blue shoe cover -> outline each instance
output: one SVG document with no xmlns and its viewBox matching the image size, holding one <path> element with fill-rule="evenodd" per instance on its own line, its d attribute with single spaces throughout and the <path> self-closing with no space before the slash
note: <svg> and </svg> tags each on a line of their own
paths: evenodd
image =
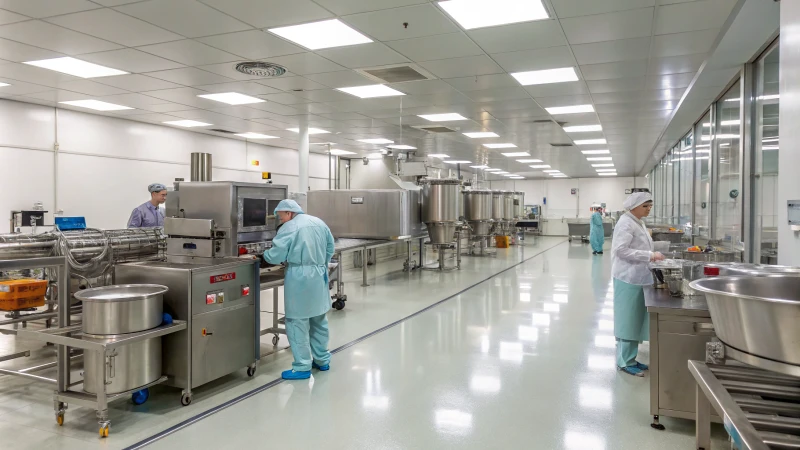
<svg viewBox="0 0 800 450">
<path fill-rule="evenodd" d="M 647 371 L 649 370 L 649 366 L 644 364 L 637 361 L 635 361 L 634 367 L 642 371 Z"/>
<path fill-rule="evenodd" d="M 634 366 L 629 366 L 627 367 L 619 368 L 619 370 L 627 374 L 638 377 L 643 377 L 644 375 L 642 371 Z"/>
<path fill-rule="evenodd" d="M 308 379 L 311 375 L 311 371 L 301 371 L 287 370 L 281 373 L 282 378 L 286 380 L 293 380 Z"/>
<path fill-rule="evenodd" d="M 316 363 L 317 362 L 312 362 L 312 368 L 317 369 L 321 371 L 327 371 L 330 369 L 330 365 L 328 364 L 323 365 L 321 366 Z"/>
</svg>

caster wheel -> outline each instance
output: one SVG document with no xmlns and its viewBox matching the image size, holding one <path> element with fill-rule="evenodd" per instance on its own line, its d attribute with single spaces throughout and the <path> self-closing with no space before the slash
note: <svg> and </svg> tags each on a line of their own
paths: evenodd
<svg viewBox="0 0 800 450">
<path fill-rule="evenodd" d="M 277 336 L 273 336 L 272 341 L 273 346 L 277 346 L 277 345 L 279 341 L 279 336 L 275 335 Z"/>
<path fill-rule="evenodd" d="M 181 397 L 181 404 L 184 406 L 188 406 L 192 401 L 192 396 L 189 394 L 184 393 Z"/>
<path fill-rule="evenodd" d="M 56 421 L 59 426 L 63 426 L 65 418 L 65 416 L 63 412 L 60 412 L 56 414 Z"/>
<path fill-rule="evenodd" d="M 132 402 L 136 405 L 141 405 L 145 403 L 149 398 L 150 394 L 148 388 L 142 390 L 134 392 L 131 397 Z"/>
<path fill-rule="evenodd" d="M 256 372 L 256 367 L 254 366 L 250 366 L 252 367 L 248 367 L 247 372 L 248 377 L 252 377 L 254 376 Z"/>
<path fill-rule="evenodd" d="M 344 301 L 340 300 L 338 300 L 332 303 L 333 308 L 337 310 L 340 310 L 344 309 L 345 306 Z"/>
<path fill-rule="evenodd" d="M 99 429 L 99 436 L 102 438 L 108 437 L 109 435 L 109 425 L 101 425 Z"/>
</svg>

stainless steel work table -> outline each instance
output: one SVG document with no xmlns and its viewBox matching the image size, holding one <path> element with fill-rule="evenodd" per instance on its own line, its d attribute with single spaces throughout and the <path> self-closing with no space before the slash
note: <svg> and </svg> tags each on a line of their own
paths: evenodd
<svg viewBox="0 0 800 450">
<path fill-rule="evenodd" d="M 660 415 L 694 420 L 696 408 L 694 392 L 695 382 L 687 366 L 689 360 L 705 360 L 706 344 L 716 336 L 704 296 L 696 296 L 681 298 L 671 297 L 667 289 L 656 289 L 652 286 L 644 286 L 645 303 L 649 315 L 650 335 L 650 413 L 653 417 L 652 428 L 663 430 L 664 426 L 658 422 Z M 719 416 L 712 415 L 712 420 L 721 422 Z"/>
</svg>

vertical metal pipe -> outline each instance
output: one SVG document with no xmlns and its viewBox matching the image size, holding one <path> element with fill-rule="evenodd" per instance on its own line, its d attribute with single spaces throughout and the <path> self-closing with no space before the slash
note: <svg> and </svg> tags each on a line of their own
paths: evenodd
<svg viewBox="0 0 800 450">
<path fill-rule="evenodd" d="M 298 193 L 303 194 L 307 193 L 309 185 L 308 171 L 309 157 L 309 130 L 307 117 L 301 115 L 299 129 L 300 135 L 298 151 L 299 151 L 299 168 L 298 172 L 299 176 L 298 185 Z"/>
<path fill-rule="evenodd" d="M 329 144 L 327 145 L 328 149 L 328 157 L 329 179 L 329 184 L 328 189 L 331 190 L 332 188 L 332 182 L 333 176 L 332 178 L 333 162 L 331 153 L 331 145 Z"/>
<path fill-rule="evenodd" d="M 367 269 L 368 265 L 367 261 L 368 255 L 368 251 L 365 246 L 361 251 L 362 259 L 362 287 L 366 287 L 370 285 L 368 283 L 367 280 Z"/>
<path fill-rule="evenodd" d="M 69 268 L 65 257 L 62 265 L 59 265 L 57 269 L 58 283 L 58 311 L 59 327 L 66 327 L 70 326 L 70 309 L 69 286 Z M 57 387 L 59 392 L 66 392 L 70 384 L 70 368 L 69 347 L 62 345 L 57 345 Z"/>
<path fill-rule="evenodd" d="M 208 153 L 193 152 L 195 153 L 191 153 L 190 166 L 191 176 L 190 180 L 194 182 L 199 181 L 212 181 L 212 155 Z"/>
</svg>

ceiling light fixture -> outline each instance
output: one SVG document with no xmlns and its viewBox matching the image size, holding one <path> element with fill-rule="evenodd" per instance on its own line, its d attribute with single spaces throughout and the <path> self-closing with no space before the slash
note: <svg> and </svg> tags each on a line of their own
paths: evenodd
<svg viewBox="0 0 800 450">
<path fill-rule="evenodd" d="M 530 167 L 534 169 L 548 169 L 552 167 L 549 165 L 532 165 L 528 167 Z"/>
<path fill-rule="evenodd" d="M 459 114 L 455 113 L 445 113 L 441 114 L 437 114 L 419 115 L 417 116 L 429 121 L 438 122 L 452 121 L 456 121 L 469 120 L 466 118 Z"/>
<path fill-rule="evenodd" d="M 371 39 L 336 19 L 322 21 L 304 24 L 268 29 L 268 31 L 307 48 L 313 50 L 336 47 L 354 45 L 373 42 Z"/>
<path fill-rule="evenodd" d="M 452 164 L 470 164 L 473 162 L 466 160 L 446 160 L 445 163 Z"/>
<path fill-rule="evenodd" d="M 4 87 L 9 86 L 11 85 L 7 83 L 0 82 L 0 87 Z"/>
<path fill-rule="evenodd" d="M 598 176 L 617 176 L 617 173 L 615 172 L 613 173 L 598 173 Z"/>
<path fill-rule="evenodd" d="M 740 125 L 741 121 L 737 119 L 738 120 L 724 120 L 720 122 L 721 127 L 722 126 L 733 126 Z M 705 128 L 710 128 L 712 124 L 708 123 L 704 123 L 703 126 Z"/>
<path fill-rule="evenodd" d="M 89 78 L 111 76 L 130 74 L 127 72 L 80 60 L 72 57 L 61 57 L 59 58 L 23 62 L 26 64 L 51 70 L 83 78 Z"/>
<path fill-rule="evenodd" d="M 549 15 L 541 0 L 494 0 L 490 2 L 471 0 L 449 0 L 438 2 L 439 6 L 443 9 L 464 28 L 468 30 L 478 28 L 538 20 L 548 19 Z"/>
<path fill-rule="evenodd" d="M 576 145 L 588 145 L 605 144 L 607 143 L 606 139 L 602 138 L 598 138 L 600 139 L 596 139 L 576 140 L 574 141 Z"/>
<path fill-rule="evenodd" d="M 79 100 L 75 101 L 64 101 L 59 103 L 73 106 L 91 109 L 101 111 L 133 110 L 134 108 L 126 106 L 114 104 L 106 102 L 95 100 Z"/>
<path fill-rule="evenodd" d="M 551 169 L 549 170 L 543 170 L 544 173 L 560 173 L 560 170 Z"/>
<path fill-rule="evenodd" d="M 518 157 L 531 156 L 529 153 L 525 152 L 514 152 L 510 153 L 502 153 L 503 156 L 510 157 Z"/>
<path fill-rule="evenodd" d="M 536 85 L 575 81 L 579 79 L 575 71 L 574 67 L 562 68 L 531 71 L 510 73 L 522 86 L 531 85 Z"/>
<path fill-rule="evenodd" d="M 354 152 L 337 149 L 332 149 L 328 152 L 332 155 L 338 156 L 347 155 L 352 155 L 357 153 Z"/>
<path fill-rule="evenodd" d="M 498 171 L 491 174 L 496 175 L 504 175 L 509 174 L 509 172 L 505 171 Z"/>
<path fill-rule="evenodd" d="M 308 128 L 308 131 L 309 135 L 318 134 L 326 134 L 331 132 L 324 130 L 316 128 Z M 291 129 L 287 129 L 287 130 L 295 133 L 299 133 L 300 132 L 299 128 L 289 128 Z"/>
<path fill-rule="evenodd" d="M 517 147 L 515 144 L 511 143 L 493 143 L 491 144 L 483 144 L 484 147 L 492 149 L 512 148 L 516 148 Z"/>
<path fill-rule="evenodd" d="M 206 94 L 197 96 L 199 97 L 231 105 L 241 105 L 265 102 L 265 100 L 250 96 L 234 92 L 226 92 L 228 93 Z"/>
<path fill-rule="evenodd" d="M 616 172 L 616 169 L 596 169 L 596 172 L 600 173 L 601 172 Z"/>
<path fill-rule="evenodd" d="M 211 126 L 212 124 L 197 121 L 193 120 L 179 120 L 175 121 L 171 121 L 163 122 L 165 124 L 189 128 L 196 127 Z"/>
<path fill-rule="evenodd" d="M 426 156 L 428 156 L 433 158 L 437 158 L 441 159 L 445 158 L 449 158 L 451 156 L 444 154 L 430 154 Z"/>
<path fill-rule="evenodd" d="M 517 160 L 517 162 L 525 164 L 526 162 L 527 164 L 534 163 L 541 163 L 544 161 L 537 159 L 521 159 Z"/>
<path fill-rule="evenodd" d="M 502 170 L 503 169 L 490 168 L 489 169 L 485 169 L 485 172 L 501 172 Z"/>
<path fill-rule="evenodd" d="M 550 175 L 554 178 L 568 178 L 568 176 L 564 174 L 552 174 L 554 175 Z"/>
<path fill-rule="evenodd" d="M 486 138 L 499 137 L 499 135 L 493 132 L 468 132 L 466 133 L 462 133 L 466 136 L 472 138 Z"/>
<path fill-rule="evenodd" d="M 553 107 L 545 108 L 548 113 L 552 115 L 562 115 L 569 114 L 586 113 L 590 113 L 595 111 L 593 105 L 589 104 L 584 105 L 580 105 L 557 107 Z"/>
<path fill-rule="evenodd" d="M 407 94 L 381 84 L 373 85 L 351 87 L 337 88 L 340 91 L 361 98 L 375 98 L 379 97 L 402 96 Z"/>
<path fill-rule="evenodd" d="M 508 178 L 513 179 L 525 179 L 525 177 L 519 176 L 511 176 Z"/>
<path fill-rule="evenodd" d="M 612 163 L 607 164 L 603 163 L 605 164 L 592 164 L 592 167 L 597 168 L 610 167 L 614 167 L 614 164 Z"/>
<path fill-rule="evenodd" d="M 602 131 L 602 125 L 580 125 L 578 126 L 571 126 L 563 127 L 564 131 L 569 133 L 586 132 L 595 132 Z"/>
<path fill-rule="evenodd" d="M 392 144 L 395 142 L 384 138 L 377 138 L 375 139 L 359 139 L 358 141 L 363 143 L 380 145 L 383 144 Z"/>
<path fill-rule="evenodd" d="M 483 165 L 477 165 L 475 166 L 470 166 L 471 168 L 480 169 L 489 169 L 489 166 Z"/>
<path fill-rule="evenodd" d="M 590 157 L 586 159 L 588 160 L 586 161 L 610 161 L 614 158 L 610 157 Z"/>
<path fill-rule="evenodd" d="M 387 148 L 399 150 L 414 150 L 417 148 L 412 146 L 406 145 L 388 145 Z"/>
<path fill-rule="evenodd" d="M 587 155 L 606 154 L 610 154 L 610 151 L 606 149 L 604 150 L 586 150 L 582 151 L 582 154 Z"/>
<path fill-rule="evenodd" d="M 242 138 L 251 139 L 276 139 L 279 137 L 262 134 L 260 133 L 249 132 L 245 133 L 235 134 L 235 136 L 244 137 Z"/>
</svg>

